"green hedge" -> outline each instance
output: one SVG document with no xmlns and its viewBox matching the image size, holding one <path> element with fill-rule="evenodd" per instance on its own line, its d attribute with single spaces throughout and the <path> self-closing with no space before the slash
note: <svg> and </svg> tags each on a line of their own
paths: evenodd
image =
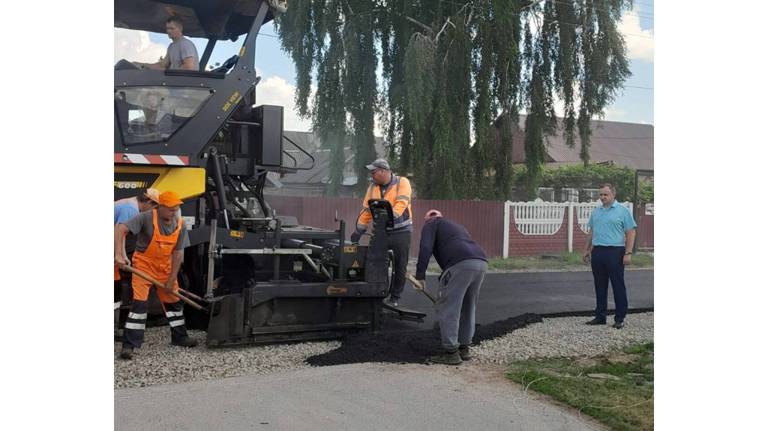
<svg viewBox="0 0 768 431">
<path fill-rule="evenodd" d="M 603 183 L 611 183 L 617 188 L 617 201 L 634 201 L 635 171 L 629 168 L 600 164 L 591 164 L 586 166 L 582 165 L 564 166 L 556 168 L 545 168 L 542 174 L 542 178 L 538 187 L 546 187 L 553 188 L 557 191 L 564 188 L 575 188 L 579 189 L 596 188 Z M 653 202 L 653 179 L 644 179 L 641 176 L 638 191 L 638 203 Z M 515 170 L 514 184 L 519 185 L 518 190 L 528 198 L 535 195 L 535 190 L 522 190 L 521 185 L 526 184 L 526 166 L 518 166 Z"/>
</svg>

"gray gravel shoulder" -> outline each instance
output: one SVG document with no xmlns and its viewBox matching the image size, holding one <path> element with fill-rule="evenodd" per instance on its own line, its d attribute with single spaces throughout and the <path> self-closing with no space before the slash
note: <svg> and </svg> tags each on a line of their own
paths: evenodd
<svg viewBox="0 0 768 431">
<path fill-rule="evenodd" d="M 625 327 L 619 330 L 612 328 L 611 324 L 591 326 L 584 323 L 590 318 L 580 317 L 571 317 L 544 319 L 542 323 L 530 325 L 494 339 L 485 341 L 473 349 L 477 363 L 508 364 L 514 361 L 532 358 L 591 356 L 600 355 L 638 343 L 653 342 L 653 312 L 627 315 Z"/>
<path fill-rule="evenodd" d="M 218 349 L 209 349 L 204 345 L 205 333 L 200 331 L 190 331 L 190 336 L 198 340 L 200 345 L 193 348 L 170 346 L 170 334 L 167 327 L 147 328 L 144 346 L 136 351 L 132 361 L 124 361 L 117 358 L 121 344 L 115 343 L 114 388 L 128 388 L 208 380 L 239 376 L 258 375 L 310 367 L 305 361 L 308 357 L 328 352 L 341 347 L 341 341 L 298 343 Z M 627 316 L 625 329 L 617 330 L 609 326 L 584 326 L 587 317 L 573 317 L 546 319 L 541 323 L 533 324 L 500 337 L 485 341 L 473 348 L 474 363 L 504 365 L 516 360 L 538 357 L 567 357 L 599 355 L 633 344 L 653 341 L 653 312 Z"/>
<path fill-rule="evenodd" d="M 170 333 L 167 327 L 155 327 L 146 329 L 144 345 L 135 351 L 133 359 L 129 361 L 115 359 L 114 368 L 114 388 L 124 388 L 196 381 L 250 375 L 268 374 L 273 372 L 310 367 L 304 361 L 307 357 L 327 352 L 337 348 L 341 345 L 341 341 L 315 342 L 210 349 L 205 346 L 205 331 L 188 331 L 190 336 L 198 341 L 199 345 L 193 348 L 185 348 L 170 345 Z M 115 358 L 119 354 L 120 344 L 115 342 Z"/>
</svg>

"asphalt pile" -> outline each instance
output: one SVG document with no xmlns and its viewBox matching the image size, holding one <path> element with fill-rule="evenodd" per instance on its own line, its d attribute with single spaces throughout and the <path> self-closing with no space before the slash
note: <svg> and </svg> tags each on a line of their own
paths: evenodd
<svg viewBox="0 0 768 431">
<path fill-rule="evenodd" d="M 342 340 L 341 348 L 309 357 L 305 361 L 312 366 L 324 366 L 371 362 L 394 363 L 424 363 L 429 356 L 435 354 L 440 348 L 440 334 L 438 329 L 428 330 L 387 332 L 376 334 L 363 334 L 349 336 Z M 477 326 L 474 339 L 476 343 L 495 338 L 524 327 L 532 323 L 538 323 L 542 321 L 542 316 L 530 313 L 498 321 L 487 325 Z"/>
<path fill-rule="evenodd" d="M 476 327 L 473 346 L 482 346 L 486 344 L 491 347 L 480 348 L 475 351 L 482 354 L 484 362 L 505 363 L 511 357 L 552 356 L 549 352 L 578 352 L 584 343 L 583 338 L 598 346 L 608 336 L 616 339 L 610 346 L 626 345 L 625 340 L 646 339 L 649 332 L 652 340 L 652 309 L 632 309 L 628 314 L 650 313 L 650 330 L 645 326 L 638 328 L 630 327 L 623 331 L 614 331 L 604 334 L 595 332 L 606 327 L 597 328 L 584 325 L 579 316 L 593 316 L 593 311 L 585 311 L 539 314 L 528 313 Z M 441 350 L 439 329 L 431 330 L 406 330 L 369 334 L 352 335 L 341 340 L 341 347 L 336 349 L 308 357 L 305 362 L 313 366 L 326 366 L 370 362 L 393 363 L 424 363 L 427 358 Z M 552 322 L 542 327 L 548 328 L 552 325 L 558 325 L 556 330 L 539 339 L 533 338 L 517 344 L 514 331 L 545 321 Z M 520 350 L 531 346 L 537 347 L 529 352 Z M 558 349 L 561 345 L 570 346 L 571 350 Z M 505 351 L 515 352 L 508 356 Z M 550 344 L 552 348 L 542 348 Z M 549 344 L 545 340 L 553 340 Z"/>
</svg>

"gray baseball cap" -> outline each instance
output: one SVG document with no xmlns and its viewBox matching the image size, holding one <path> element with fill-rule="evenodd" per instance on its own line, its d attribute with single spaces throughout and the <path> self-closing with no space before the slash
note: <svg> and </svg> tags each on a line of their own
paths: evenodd
<svg viewBox="0 0 768 431">
<path fill-rule="evenodd" d="M 380 169 L 391 170 L 389 163 L 386 160 L 382 158 L 378 158 L 370 164 L 365 167 L 370 171 L 375 171 L 373 170 Z"/>
</svg>

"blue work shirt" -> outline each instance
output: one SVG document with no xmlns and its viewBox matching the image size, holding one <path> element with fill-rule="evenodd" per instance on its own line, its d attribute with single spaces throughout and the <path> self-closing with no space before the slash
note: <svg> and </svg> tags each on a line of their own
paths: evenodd
<svg viewBox="0 0 768 431">
<path fill-rule="evenodd" d="M 620 247 L 625 245 L 625 232 L 637 227 L 630 211 L 625 207 L 614 200 L 611 206 L 606 208 L 601 204 L 594 210 L 590 216 L 588 223 L 588 227 L 592 233 L 592 246 L 618 246 Z"/>
<path fill-rule="evenodd" d="M 124 199 L 114 202 L 114 224 L 123 223 L 123 224 L 135 216 L 139 214 L 138 204 L 136 200 L 128 198 L 130 199 Z"/>
</svg>

